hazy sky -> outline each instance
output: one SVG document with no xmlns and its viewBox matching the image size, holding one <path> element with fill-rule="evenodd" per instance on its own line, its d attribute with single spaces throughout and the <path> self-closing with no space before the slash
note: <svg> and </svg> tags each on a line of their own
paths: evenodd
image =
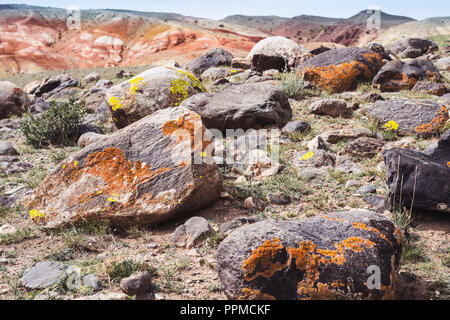
<svg viewBox="0 0 450 320">
<path fill-rule="evenodd" d="M 407 16 L 418 19 L 440 16 L 450 16 L 450 0 L 347 0 L 218 0 L 111 0 L 60 0 L 56 1 L 46 0 L 0 0 L 0 3 L 25 3 L 30 5 L 49 6 L 63 8 L 73 5 L 79 5 L 82 9 L 101 8 L 107 8 L 179 13 L 185 15 L 216 19 L 220 19 L 233 14 L 256 15 L 275 15 L 289 17 L 305 14 L 344 18 L 349 17 L 373 5 L 380 7 L 383 11 L 391 14 Z"/>
</svg>

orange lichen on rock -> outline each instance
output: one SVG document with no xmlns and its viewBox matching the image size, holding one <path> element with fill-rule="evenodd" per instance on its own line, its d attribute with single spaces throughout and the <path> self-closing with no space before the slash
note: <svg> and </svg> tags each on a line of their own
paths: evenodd
<svg viewBox="0 0 450 320">
<path fill-rule="evenodd" d="M 365 224 L 357 222 L 356 222 L 352 224 L 353 229 L 354 228 L 361 229 L 373 232 L 379 235 L 380 237 L 381 238 L 389 242 L 389 241 L 385 235 L 381 233 L 378 229 L 371 227 L 370 227 Z"/>
<path fill-rule="evenodd" d="M 320 67 L 310 67 L 305 69 L 301 72 L 304 76 L 305 80 L 313 82 L 317 87 L 335 92 L 341 92 L 351 90 L 355 85 L 358 78 L 365 78 L 367 81 L 373 78 L 377 70 L 371 70 L 368 65 L 360 61 L 355 60 L 353 61 L 347 62 L 337 65 L 332 65 Z M 381 66 L 382 62 L 381 56 L 374 52 L 375 53 L 367 53 L 363 55 L 368 62 L 371 65 L 376 63 Z"/>
<path fill-rule="evenodd" d="M 304 241 L 300 243 L 298 248 L 287 248 L 282 245 L 279 239 L 275 239 L 267 241 L 253 252 L 250 258 L 243 263 L 242 268 L 245 282 L 250 283 L 259 277 L 270 279 L 277 272 L 281 272 L 292 268 L 294 263 L 296 271 L 304 273 L 302 279 L 298 284 L 297 289 L 298 294 L 302 299 L 319 298 L 328 298 L 333 295 L 342 293 L 338 289 L 344 287 L 344 283 L 337 281 L 333 281 L 329 283 L 323 283 L 319 282 L 320 272 L 320 268 L 331 264 L 335 264 L 341 266 L 347 261 L 347 256 L 350 252 L 357 253 L 363 252 L 366 249 L 373 248 L 376 244 L 368 239 L 364 239 L 357 237 L 351 237 L 342 241 L 334 243 L 335 250 L 328 250 L 320 249 L 310 241 Z"/>
<path fill-rule="evenodd" d="M 95 190 L 90 190 L 74 199 L 68 200 L 71 206 L 83 203 L 101 195 L 124 194 L 130 192 L 133 196 L 129 199 L 129 203 L 135 201 L 137 194 L 136 190 L 138 185 L 145 182 L 153 179 L 165 172 L 171 171 L 174 168 L 161 168 L 153 172 L 146 163 L 144 166 L 140 161 L 133 162 L 126 159 L 125 155 L 121 149 L 111 147 L 99 152 L 95 152 L 87 157 L 85 165 L 79 168 L 78 167 L 66 166 L 65 170 L 71 170 L 65 174 L 63 179 L 69 181 L 73 179 L 77 180 L 84 175 L 92 175 L 101 178 L 103 182 L 102 186 L 98 186 Z"/>
<path fill-rule="evenodd" d="M 198 117 L 193 114 L 188 115 L 181 116 L 176 120 L 172 120 L 165 122 L 162 128 L 162 131 L 165 136 L 174 136 L 178 137 L 177 143 L 183 143 L 186 139 L 190 139 L 192 151 L 197 151 L 201 152 L 205 150 L 208 145 L 212 142 L 204 139 L 206 131 Z"/>
<path fill-rule="evenodd" d="M 282 258 L 286 255 L 286 250 L 283 245 L 281 245 L 279 239 L 273 239 L 272 241 L 268 240 L 256 250 L 254 250 L 252 255 L 249 259 L 245 261 L 242 268 L 245 272 L 244 276 L 247 281 L 251 281 L 255 279 L 260 276 L 267 278 L 269 278 L 275 274 L 275 272 L 283 270 L 286 266 L 286 263 L 282 261 L 276 261 L 277 259 Z"/>
<path fill-rule="evenodd" d="M 147 164 L 143 165 L 140 161 L 133 162 L 126 159 L 126 158 L 122 150 L 111 147 L 99 152 L 94 153 L 87 157 L 86 163 L 82 169 L 84 173 L 100 176 L 105 183 L 104 191 L 108 193 L 131 191 L 139 184 L 153 179 L 163 173 L 172 170 L 172 168 L 161 168 L 152 172 Z"/>
<path fill-rule="evenodd" d="M 430 135 L 435 133 L 439 130 L 445 125 L 449 118 L 448 113 L 448 109 L 446 106 L 442 106 L 438 114 L 438 116 L 431 120 L 431 122 L 415 127 L 415 131 L 420 134 L 426 135 Z"/>
</svg>

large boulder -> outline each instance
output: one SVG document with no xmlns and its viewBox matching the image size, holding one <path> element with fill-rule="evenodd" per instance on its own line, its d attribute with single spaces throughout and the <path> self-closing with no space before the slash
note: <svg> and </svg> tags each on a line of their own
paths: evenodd
<svg viewBox="0 0 450 320">
<path fill-rule="evenodd" d="M 291 118 L 292 112 L 288 97 L 278 88 L 270 84 L 256 83 L 255 84 L 233 85 L 221 92 L 215 93 L 204 93 L 198 94 L 188 99 L 181 105 L 200 114 L 203 122 L 207 128 L 223 130 L 230 129 L 258 129 L 267 126 L 274 126 L 283 127 Z"/>
<path fill-rule="evenodd" d="M 395 92 L 404 89 L 411 90 L 418 81 L 423 80 L 438 81 L 441 75 L 432 62 L 422 59 L 414 59 L 416 60 L 402 61 L 391 61 L 384 65 L 375 77 L 372 83 L 375 88 L 377 88 L 383 92 Z"/>
<path fill-rule="evenodd" d="M 421 56 L 425 54 L 438 49 L 437 45 L 430 40 L 415 38 L 408 38 L 404 39 L 400 39 L 391 46 L 390 50 L 397 55 L 402 58 L 416 58 Z"/>
<path fill-rule="evenodd" d="M 117 128 L 122 128 L 161 109 L 178 106 L 182 101 L 195 94 L 204 90 L 200 81 L 191 73 L 177 68 L 161 67 L 157 67 L 148 70 L 127 81 L 121 83 L 107 90 L 105 98 L 108 104 L 112 114 L 113 120 Z"/>
<path fill-rule="evenodd" d="M 398 208 L 406 207 L 408 210 L 412 206 L 414 210 L 437 211 L 450 213 L 450 130 L 447 130 L 436 146 L 431 150 L 425 153 L 410 149 L 392 149 L 384 152 L 383 155 L 385 160 L 387 173 L 387 182 L 389 186 L 390 204 Z"/>
<path fill-rule="evenodd" d="M 382 59 L 379 54 L 371 50 L 354 47 L 350 47 L 340 49 L 330 50 L 320 54 L 312 58 L 301 64 L 298 68 L 299 73 L 304 75 L 304 79 L 313 83 L 319 88 L 328 90 L 334 92 L 338 92 L 349 91 L 355 88 L 358 82 L 365 81 L 371 81 L 383 65 Z"/>
<path fill-rule="evenodd" d="M 204 55 L 197 58 L 187 65 L 187 70 L 188 70 L 199 76 L 205 71 L 211 67 L 224 66 L 231 66 L 232 61 L 233 59 L 233 55 L 227 51 L 221 48 L 217 48 L 210 51 Z"/>
<path fill-rule="evenodd" d="M 280 71 L 288 70 L 296 65 L 298 58 L 309 51 L 294 41 L 280 36 L 266 38 L 260 41 L 252 48 L 247 57 L 248 60 L 252 61 L 252 69 L 261 72 L 272 69 L 276 69 Z"/>
<path fill-rule="evenodd" d="M 425 135 L 432 134 L 438 131 L 447 121 L 449 119 L 448 108 L 440 104 L 424 100 L 414 100 L 405 99 L 401 100 L 396 100 L 378 101 L 373 104 L 367 105 L 367 113 L 369 117 L 377 119 L 382 126 L 390 121 L 395 121 L 398 125 L 397 132 L 401 135 L 420 134 Z"/>
<path fill-rule="evenodd" d="M 227 296 L 232 299 L 253 299 L 257 300 L 268 299 L 293 300 L 300 299 L 388 299 L 393 298 L 397 272 L 400 265 L 403 245 L 402 234 L 385 216 L 370 211 L 356 210 L 355 211 L 336 213 L 325 216 L 298 221 L 281 221 L 267 220 L 242 227 L 230 234 L 219 246 L 217 256 L 217 266 L 222 286 Z"/>
<path fill-rule="evenodd" d="M 45 214 L 45 227 L 52 228 L 85 220 L 108 221 L 117 226 L 144 224 L 156 224 L 194 212 L 208 205 L 219 197 L 222 189 L 222 176 L 217 166 L 209 155 L 210 134 L 202 125 L 200 117 L 193 112 L 180 107 L 161 110 L 115 133 L 89 145 L 68 158 L 62 163 L 37 187 L 32 195 L 24 201 L 26 205 Z M 197 160 L 190 160 L 197 155 Z"/>
<path fill-rule="evenodd" d="M 19 115 L 22 113 L 27 111 L 30 105 L 30 101 L 28 95 L 20 88 L 13 83 L 8 81 L 0 81 L 0 119 L 4 119 L 13 115 Z"/>
</svg>

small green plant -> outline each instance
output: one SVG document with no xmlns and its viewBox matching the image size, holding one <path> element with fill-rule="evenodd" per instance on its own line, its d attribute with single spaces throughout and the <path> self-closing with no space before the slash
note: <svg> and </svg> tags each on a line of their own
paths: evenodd
<svg viewBox="0 0 450 320">
<path fill-rule="evenodd" d="M 429 259 L 426 255 L 424 244 L 422 242 L 418 243 L 414 243 L 408 242 L 405 246 L 404 258 L 406 263 L 428 262 L 430 260 Z"/>
<path fill-rule="evenodd" d="M 295 72 L 290 72 L 288 73 L 281 73 L 276 77 L 281 80 L 281 87 L 282 89 L 288 97 L 296 100 L 300 100 L 304 98 L 304 97 L 318 95 L 317 90 L 305 89 L 305 84 L 302 78 Z"/>
<path fill-rule="evenodd" d="M 22 132 L 26 139 L 26 143 L 38 148 L 49 145 L 57 145 L 70 146 L 75 144 L 80 124 L 86 112 L 84 105 L 75 104 L 75 98 L 70 98 L 68 102 L 58 103 L 54 101 L 51 102 L 51 107 L 39 116 L 35 117 L 31 114 L 27 114 L 21 128 Z"/>
<path fill-rule="evenodd" d="M 36 237 L 36 234 L 29 228 L 25 227 L 16 231 L 15 233 L 3 235 L 0 236 L 0 244 L 10 244 L 20 242 L 24 240 Z"/>
</svg>

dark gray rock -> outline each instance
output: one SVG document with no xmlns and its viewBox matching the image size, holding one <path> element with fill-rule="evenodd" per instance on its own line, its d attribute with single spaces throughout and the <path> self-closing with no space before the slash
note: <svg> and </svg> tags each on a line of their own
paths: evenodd
<svg viewBox="0 0 450 320">
<path fill-rule="evenodd" d="M 288 63 L 284 57 L 280 56 L 269 56 L 262 54 L 254 54 L 252 60 L 252 70 L 259 72 L 263 72 L 267 70 L 275 69 L 281 72 L 289 72 L 290 70 Z"/>
<path fill-rule="evenodd" d="M 402 58 L 416 58 L 426 54 L 433 51 L 438 50 L 438 46 L 433 42 L 429 40 L 425 39 L 415 38 L 408 38 L 406 39 L 401 39 L 396 42 L 391 46 L 390 50 Z"/>
<path fill-rule="evenodd" d="M 6 141 L 0 141 L 0 156 L 12 156 L 19 155 L 19 154 L 16 149 L 12 146 L 12 144 Z"/>
<path fill-rule="evenodd" d="M 133 275 L 127 278 L 123 278 L 120 282 L 120 288 L 127 294 L 131 296 L 137 296 L 142 295 L 146 293 L 150 290 L 152 285 L 151 281 L 151 277 L 148 272 L 140 272 Z"/>
<path fill-rule="evenodd" d="M 354 156 L 361 157 L 372 157 L 378 153 L 382 148 L 384 144 L 376 139 L 368 137 L 361 137 L 347 144 L 346 148 L 346 152 Z"/>
<path fill-rule="evenodd" d="M 355 211 L 336 213 L 325 216 L 298 221 L 282 221 L 266 220 L 239 228 L 222 241 L 217 251 L 217 267 L 224 292 L 231 299 L 252 299 L 257 300 L 274 298 L 283 300 L 308 299 L 393 299 L 395 281 L 402 255 L 402 234 L 385 216 L 370 211 L 356 210 Z M 371 266 L 378 266 L 380 273 L 380 286 L 373 287 Z"/>
<path fill-rule="evenodd" d="M 34 93 L 35 97 L 41 97 L 45 99 L 58 93 L 64 89 L 72 87 L 75 87 L 79 85 L 79 81 L 67 75 L 61 74 L 62 75 L 55 76 L 48 78 L 44 79 L 43 83 L 38 87 Z"/>
<path fill-rule="evenodd" d="M 446 85 L 442 83 L 436 83 L 429 81 L 420 81 L 415 84 L 415 85 L 412 90 L 412 91 L 416 92 L 420 92 L 427 93 L 433 95 L 442 96 L 448 92 L 448 89 Z"/>
<path fill-rule="evenodd" d="M 222 234 L 226 234 L 233 230 L 245 225 L 252 224 L 257 222 L 261 220 L 260 219 L 256 217 L 249 217 L 243 216 L 245 217 L 239 217 L 227 222 L 223 223 L 220 227 L 220 233 Z"/>
<path fill-rule="evenodd" d="M 376 209 L 376 211 L 380 213 L 384 213 L 384 211 L 388 210 L 388 200 L 380 196 L 374 195 L 372 196 L 364 196 L 363 198 L 365 202 L 375 209 Z"/>
<path fill-rule="evenodd" d="M 39 262 L 33 267 L 27 270 L 21 279 L 20 278 L 21 285 L 28 289 L 34 290 L 37 289 L 43 289 L 57 284 L 62 281 L 66 278 L 64 267 L 60 263 L 48 261 L 49 262 Z"/>
<path fill-rule="evenodd" d="M 207 128 L 213 128 L 223 131 L 227 129 L 259 129 L 268 126 L 273 126 L 282 127 L 291 119 L 292 112 L 288 97 L 278 88 L 272 85 L 266 84 L 245 84 L 243 85 L 233 85 L 218 93 L 200 93 L 184 101 L 181 105 L 199 114 L 202 118 L 203 122 Z"/>
<path fill-rule="evenodd" d="M 30 105 L 30 101 L 28 95 L 20 88 L 13 83 L 8 81 L 0 81 L 0 120 L 3 119 L 8 118 L 12 115 L 18 115 L 18 116 L 27 111 Z"/>
<path fill-rule="evenodd" d="M 83 277 L 83 282 L 84 286 L 89 287 L 87 288 L 92 288 L 93 291 L 100 291 L 102 288 L 102 284 L 101 280 L 97 275 L 93 274 L 90 274 Z"/>
<path fill-rule="evenodd" d="M 288 205 L 292 202 L 290 197 L 282 194 L 269 194 L 267 197 L 267 199 L 270 203 L 280 205 Z"/>
<path fill-rule="evenodd" d="M 177 244 L 177 246 L 182 246 L 191 247 L 195 245 L 201 238 L 213 230 L 210 225 L 206 219 L 201 217 L 192 217 L 182 225 L 178 227 L 175 231 L 171 236 L 171 242 Z"/>
<path fill-rule="evenodd" d="M 283 127 L 282 132 L 284 134 L 291 134 L 296 132 L 303 133 L 307 131 L 311 128 L 309 124 L 306 122 L 299 120 L 297 121 L 293 121 L 288 123 Z"/>
<path fill-rule="evenodd" d="M 205 71 L 211 67 L 224 66 L 230 66 L 233 59 L 233 55 L 221 48 L 217 48 L 210 51 L 204 55 L 199 57 L 187 65 L 187 69 L 192 72 L 199 76 Z"/>
<path fill-rule="evenodd" d="M 432 151 L 427 154 L 411 149 L 392 149 L 384 152 L 383 156 L 385 160 L 387 173 L 387 181 L 389 188 L 390 206 L 411 208 L 412 204 L 412 199 L 414 199 L 413 209 L 416 210 L 450 212 L 450 130 L 447 131 L 439 141 L 437 147 Z"/>
<path fill-rule="evenodd" d="M 433 63 L 427 60 L 419 59 L 408 61 L 391 61 L 384 65 L 374 78 L 372 83 L 375 88 L 377 88 L 383 92 L 395 92 L 404 89 L 411 90 L 418 81 L 423 80 L 438 81 L 440 77 L 440 73 L 433 64 Z"/>
<path fill-rule="evenodd" d="M 343 115 L 347 110 L 347 104 L 345 100 L 337 99 L 328 99 L 326 100 L 320 100 L 315 102 L 310 105 L 309 110 L 310 113 L 318 115 L 327 115 L 333 117 L 338 117 Z"/>
<path fill-rule="evenodd" d="M 369 43 L 368 43 L 366 47 L 371 50 L 379 54 L 382 58 L 387 60 L 391 60 L 391 56 L 388 50 L 385 49 L 382 45 L 378 43 L 371 42 Z"/>
<path fill-rule="evenodd" d="M 376 192 L 376 188 L 372 185 L 366 185 L 361 187 L 357 190 L 357 194 L 358 193 L 362 195 L 369 194 L 375 194 Z"/>
</svg>

